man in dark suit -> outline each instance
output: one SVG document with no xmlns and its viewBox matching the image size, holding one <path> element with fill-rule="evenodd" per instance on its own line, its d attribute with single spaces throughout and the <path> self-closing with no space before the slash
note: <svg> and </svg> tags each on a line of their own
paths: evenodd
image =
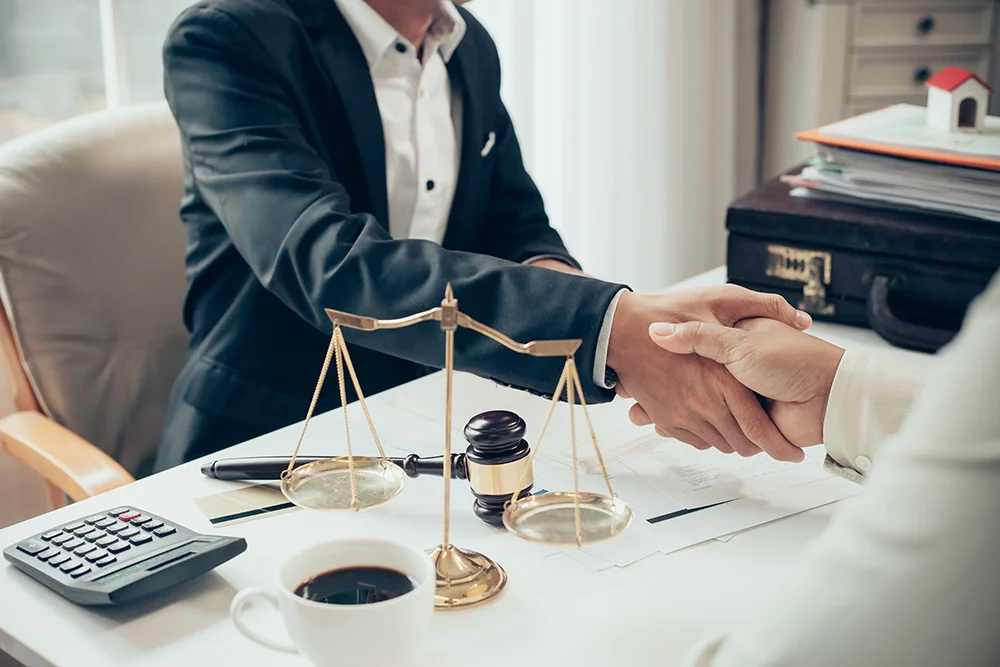
<svg viewBox="0 0 1000 667">
<path fill-rule="evenodd" d="M 665 353 L 650 342 L 646 329 L 652 321 L 701 319 L 728 324 L 747 316 L 773 316 L 795 325 L 797 312 L 780 299 L 730 288 L 702 295 L 640 296 L 619 285 L 585 277 L 548 221 L 539 193 L 524 168 L 513 126 L 500 98 L 500 71 L 497 50 L 484 28 L 466 10 L 438 0 L 204 0 L 185 12 L 172 27 L 164 49 L 166 96 L 180 128 L 187 177 L 181 214 L 188 231 L 187 263 L 190 286 L 183 317 L 192 334 L 187 361 L 175 385 L 156 466 L 160 470 L 302 419 L 332 331 L 324 307 L 381 318 L 399 317 L 439 305 L 449 282 L 463 311 L 518 340 L 582 338 L 576 359 L 589 402 L 607 401 L 627 387 L 663 433 L 740 452 L 798 452 L 775 429 L 751 394 L 717 365 Z M 370 394 L 406 382 L 443 363 L 440 328 L 429 322 L 403 331 L 344 332 L 363 387 Z M 557 359 L 525 358 L 461 329 L 456 336 L 456 368 L 541 394 L 552 392 L 563 364 Z M 335 383 L 318 401 L 319 412 L 340 405 Z"/>
</svg>

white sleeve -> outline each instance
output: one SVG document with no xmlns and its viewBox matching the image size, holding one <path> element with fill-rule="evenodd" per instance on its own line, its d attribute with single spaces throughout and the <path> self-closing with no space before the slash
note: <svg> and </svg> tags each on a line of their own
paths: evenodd
<svg viewBox="0 0 1000 667">
<path fill-rule="evenodd" d="M 881 667 L 885 665 L 986 667 L 1000 665 L 1000 634 L 995 626 L 1000 615 L 1000 579 L 996 567 L 1000 544 L 1000 283 L 997 277 L 989 291 L 977 301 L 956 341 L 942 354 L 899 431 L 878 449 L 878 460 L 861 495 L 844 503 L 825 531 L 789 567 L 787 579 L 773 602 L 740 627 L 704 642 L 689 656 L 689 665 L 703 667 L 770 667 L 806 665 L 813 667 Z"/>
<path fill-rule="evenodd" d="M 824 423 L 824 443 L 828 454 L 826 466 L 833 473 L 858 481 L 870 473 L 879 446 L 898 430 L 923 385 L 922 375 L 909 369 L 889 362 L 870 351 L 847 350 L 842 358 L 832 385 Z"/>
</svg>

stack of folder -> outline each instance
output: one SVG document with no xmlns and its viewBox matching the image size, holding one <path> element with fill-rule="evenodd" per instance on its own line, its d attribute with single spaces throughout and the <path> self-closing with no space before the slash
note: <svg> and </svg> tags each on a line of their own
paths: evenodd
<svg viewBox="0 0 1000 667">
<path fill-rule="evenodd" d="M 798 173 L 784 176 L 783 180 L 792 187 L 792 196 L 829 199 L 885 208 L 932 211 L 1000 222 L 1000 118 L 988 116 L 982 133 L 941 133 L 928 127 L 925 107 L 900 104 L 799 134 L 797 139 L 816 143 L 817 155 Z"/>
</svg>

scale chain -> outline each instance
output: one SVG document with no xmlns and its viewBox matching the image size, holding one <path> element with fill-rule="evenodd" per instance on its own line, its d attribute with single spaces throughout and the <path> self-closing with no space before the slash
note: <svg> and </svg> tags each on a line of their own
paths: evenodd
<svg viewBox="0 0 1000 667">
<path fill-rule="evenodd" d="M 578 371 L 574 362 L 571 369 L 573 380 L 577 388 L 581 406 L 595 451 L 602 475 L 607 486 L 610 497 L 614 498 L 614 493 L 601 451 L 598 442 L 596 434 L 588 413 L 585 399 Z"/>
<path fill-rule="evenodd" d="M 567 386 L 567 399 L 568 405 L 573 473 L 574 495 L 574 516 L 577 547 L 582 546 L 582 532 L 578 477 L 578 467 L 577 446 L 575 434 L 575 426 L 573 414 L 575 384 L 573 380 L 573 362 L 571 357 L 566 363 L 566 373 L 571 376 Z"/>
<path fill-rule="evenodd" d="M 380 456 L 384 464 L 388 460 L 382 446 L 369 411 L 357 376 L 345 341 L 341 331 L 341 345 L 343 357 L 345 362 L 360 404 L 366 418 L 367 422 Z"/>
<path fill-rule="evenodd" d="M 515 504 L 531 470 L 534 458 L 540 448 L 541 443 L 567 380 L 567 368 L 569 361 L 568 358 L 554 392 L 548 411 L 542 425 L 541 430 L 533 448 L 532 448 L 526 465 L 516 485 L 510 499 L 506 504 L 508 506 Z"/>
<path fill-rule="evenodd" d="M 313 414 L 326 378 L 331 360 L 335 352 L 338 348 L 337 337 L 338 326 L 335 329 L 326 353 L 317 384 L 294 451 L 288 466 L 286 470 L 281 474 L 283 478 L 290 474 L 293 469 L 311 418 Z"/>
<path fill-rule="evenodd" d="M 347 410 L 346 391 L 346 384 L 344 374 L 343 351 L 346 346 L 341 329 L 338 325 L 334 331 L 334 336 L 337 341 L 336 354 L 339 390 L 344 418 L 349 470 L 352 498 L 352 507 L 357 511 L 359 507 L 355 469 Z"/>
</svg>

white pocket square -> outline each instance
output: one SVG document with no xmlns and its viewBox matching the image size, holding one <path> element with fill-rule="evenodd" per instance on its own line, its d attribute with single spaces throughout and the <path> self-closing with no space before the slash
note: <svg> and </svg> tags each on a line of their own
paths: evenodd
<svg viewBox="0 0 1000 667">
<path fill-rule="evenodd" d="M 484 146 L 481 151 L 481 156 L 486 157 L 491 151 L 494 146 L 496 139 L 495 132 L 491 131 L 488 136 L 487 140 Z"/>
</svg>

